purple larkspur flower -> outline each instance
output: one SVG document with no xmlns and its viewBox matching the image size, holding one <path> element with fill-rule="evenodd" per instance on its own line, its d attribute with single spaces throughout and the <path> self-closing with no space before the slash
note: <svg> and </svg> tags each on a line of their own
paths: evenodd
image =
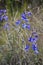
<svg viewBox="0 0 43 65">
<path fill-rule="evenodd" d="M 21 15 L 22 18 L 26 19 L 26 15 L 27 14 L 23 13 Z"/>
<path fill-rule="evenodd" d="M 30 24 L 27 24 L 26 28 L 29 30 L 30 30 Z"/>
<path fill-rule="evenodd" d="M 8 20 L 8 16 L 4 15 L 2 15 L 1 17 L 0 15 L 0 20 L 4 20 L 3 19 L 7 21 Z"/>
<path fill-rule="evenodd" d="M 28 22 L 29 21 L 26 16 L 26 13 L 25 12 L 21 14 L 21 19 L 25 21 L 26 22 Z"/>
<path fill-rule="evenodd" d="M 2 12 L 0 12 L 0 17 L 2 14 Z"/>
<path fill-rule="evenodd" d="M 1 15 L 0 17 L 0 21 L 2 21 Z"/>
<path fill-rule="evenodd" d="M 0 10 L 0 15 L 2 15 L 3 11 L 4 10 Z"/>
<path fill-rule="evenodd" d="M 32 35 L 29 39 L 28 37 L 28 41 L 30 41 L 32 43 L 36 43 L 38 39 L 35 37 L 33 39 Z"/>
<path fill-rule="evenodd" d="M 1 22 L 1 18 L 0 16 L 0 20 Z"/>
<path fill-rule="evenodd" d="M 26 44 L 25 49 L 25 51 L 28 51 L 30 47 L 30 46 Z"/>
<path fill-rule="evenodd" d="M 32 44 L 34 41 L 33 39 L 32 36 L 28 38 L 28 42 L 29 40 Z"/>
<path fill-rule="evenodd" d="M 33 51 L 38 50 L 37 45 L 35 42 L 33 45 L 32 43 L 32 50 L 35 50 Z"/>
<path fill-rule="evenodd" d="M 16 25 L 20 25 L 21 21 L 22 20 L 19 20 L 15 22 Z"/>
<path fill-rule="evenodd" d="M 36 43 L 38 39 L 39 38 L 35 37 L 33 38 L 34 42 L 35 43 Z"/>
<path fill-rule="evenodd" d="M 30 16 L 33 14 L 31 12 L 27 12 L 27 15 Z"/>
<path fill-rule="evenodd" d="M 35 43 L 33 44 L 32 45 L 32 51 L 33 49 L 35 53 L 38 54 L 39 53 L 38 48 L 36 43 Z"/>
<path fill-rule="evenodd" d="M 3 20 L 4 18 L 6 22 L 8 20 L 8 16 L 4 15 L 3 18 Z"/>
<path fill-rule="evenodd" d="M 28 22 L 28 19 L 27 19 L 25 14 L 24 13 L 21 15 L 21 19 L 27 22 Z"/>
<path fill-rule="evenodd" d="M 24 16 L 21 17 L 22 20 L 26 20 L 27 18 Z"/>
<path fill-rule="evenodd" d="M 24 28 L 25 29 L 27 25 L 24 23 L 23 25 L 22 23 L 22 28 Z"/>
<path fill-rule="evenodd" d="M 3 11 L 5 14 L 7 12 L 5 8 Z"/>
<path fill-rule="evenodd" d="M 2 15 L 1 17 L 2 21 L 4 19 Z"/>
<path fill-rule="evenodd" d="M 1 9 L 0 12 L 2 13 L 6 13 L 7 12 L 6 9 Z"/>
<path fill-rule="evenodd" d="M 4 20 L 3 19 L 3 16 L 0 16 L 0 21 Z"/>
<path fill-rule="evenodd" d="M 27 19 L 25 19 L 25 22 L 29 22 L 29 20 Z"/>
<path fill-rule="evenodd" d="M 0 13 L 3 13 L 3 10 L 0 10 Z"/>
<path fill-rule="evenodd" d="M 23 13 L 21 15 L 22 18 L 26 19 L 26 15 L 27 14 Z"/>
<path fill-rule="evenodd" d="M 26 18 L 22 18 L 24 17 L 20 18 L 26 22 L 30 21 Z"/>
</svg>

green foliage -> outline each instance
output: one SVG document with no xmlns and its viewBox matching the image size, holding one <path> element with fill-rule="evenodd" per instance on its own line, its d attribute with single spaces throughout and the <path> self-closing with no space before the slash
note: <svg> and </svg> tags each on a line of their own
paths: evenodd
<svg viewBox="0 0 43 65">
<path fill-rule="evenodd" d="M 1 31 L 0 34 L 0 45 L 3 45 L 7 43 L 7 38 L 6 31 Z"/>
<path fill-rule="evenodd" d="M 1 61 L 3 57 L 2 53 L 0 53 L 0 61 Z"/>
<path fill-rule="evenodd" d="M 12 53 L 10 52 L 8 52 L 5 58 L 7 63 L 8 64 L 9 64 L 12 56 Z"/>
</svg>

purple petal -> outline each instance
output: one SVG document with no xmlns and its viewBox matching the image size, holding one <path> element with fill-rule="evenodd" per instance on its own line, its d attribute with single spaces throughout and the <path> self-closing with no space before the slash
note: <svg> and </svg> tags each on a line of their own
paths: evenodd
<svg viewBox="0 0 43 65">
<path fill-rule="evenodd" d="M 19 20 L 14 23 L 17 25 L 18 25 L 22 22 Z"/>
<path fill-rule="evenodd" d="M 25 50 L 28 51 L 30 47 L 28 46 L 30 45 L 26 45 Z"/>
<path fill-rule="evenodd" d="M 24 23 L 23 25 L 22 23 L 22 28 L 24 28 L 25 29 L 27 25 Z"/>
<path fill-rule="evenodd" d="M 26 27 L 29 31 L 30 29 L 30 25 L 29 23 Z"/>
<path fill-rule="evenodd" d="M 33 51 L 38 50 L 37 45 L 38 44 L 32 44 L 32 50 L 35 50 Z"/>
<path fill-rule="evenodd" d="M 22 18 L 26 19 L 26 17 L 25 13 L 22 13 L 21 16 Z"/>
<path fill-rule="evenodd" d="M 2 12 L 0 12 L 0 15 L 2 15 Z"/>
<path fill-rule="evenodd" d="M 2 21 L 3 20 L 1 16 L 0 17 L 0 21 Z"/>
<path fill-rule="evenodd" d="M 30 16 L 33 14 L 31 12 L 27 12 L 27 15 Z"/>
<path fill-rule="evenodd" d="M 5 8 L 4 10 L 0 10 L 0 12 L 5 13 L 7 12 Z"/>
<path fill-rule="evenodd" d="M 32 42 L 33 44 L 33 38 L 31 37 L 27 39 L 29 40 L 28 41 Z"/>
<path fill-rule="evenodd" d="M 4 10 L 2 11 L 5 13 L 8 11 Z"/>
<path fill-rule="evenodd" d="M 4 14 L 3 18 L 7 21 L 8 20 L 8 16 L 5 16 Z"/>
</svg>

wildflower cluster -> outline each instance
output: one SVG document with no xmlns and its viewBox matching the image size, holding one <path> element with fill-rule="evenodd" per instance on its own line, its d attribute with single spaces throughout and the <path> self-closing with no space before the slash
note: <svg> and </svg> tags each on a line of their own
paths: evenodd
<svg viewBox="0 0 43 65">
<path fill-rule="evenodd" d="M 25 29 L 26 29 L 30 30 L 31 26 L 32 25 L 26 23 L 30 21 L 29 20 L 27 17 L 28 15 L 29 17 L 33 14 L 30 12 L 25 12 L 21 14 L 21 20 L 16 21 L 16 25 L 18 26 L 18 25 L 22 24 L 22 28 Z M 37 55 L 39 53 L 38 50 L 36 42 L 37 42 L 38 38 L 38 34 L 36 32 L 32 32 L 32 36 L 31 34 L 30 38 L 28 38 L 28 41 L 32 43 L 32 49 Z M 30 47 L 29 45 L 26 45 L 25 48 L 26 51 L 28 51 Z M 21 23 L 22 21 L 26 21 L 23 23 Z M 34 37 L 32 37 L 33 34 Z"/>
<path fill-rule="evenodd" d="M 35 36 L 34 37 L 30 36 L 32 37 L 28 38 L 28 41 L 32 43 L 32 48 L 37 55 L 39 53 L 38 50 L 36 42 L 37 42 L 38 38 L 38 34 L 35 32 L 31 33 Z"/>
<path fill-rule="evenodd" d="M 7 21 L 8 20 L 8 16 L 6 14 L 7 10 L 6 12 L 6 9 L 2 9 L 1 11 L 0 9 L 0 21 L 4 21 L 3 20 Z"/>
<path fill-rule="evenodd" d="M 29 16 L 29 17 L 33 14 L 30 12 L 23 12 L 21 15 L 21 19 L 16 21 L 15 24 L 17 26 L 21 25 L 21 28 L 25 29 L 30 31 L 31 27 L 31 25 L 26 22 L 29 22 L 29 19 L 26 17 Z M 36 32 L 32 32 L 32 36 L 31 34 L 30 38 L 28 38 L 28 41 L 32 43 L 32 50 L 36 53 L 38 53 L 38 50 L 36 42 L 37 42 L 38 38 L 38 34 Z M 9 30 L 10 29 L 9 26 L 8 22 L 4 25 L 4 29 L 8 29 Z M 5 16 L 0 16 L 2 17 L 1 19 L 2 21 L 4 17 L 5 20 L 8 20 L 8 16 L 4 15 Z M 28 51 L 30 47 L 30 46 L 26 44 L 25 46 L 25 50 Z M 2 15 L 2 13 L 6 13 L 6 10 L 0 10 L 1 14 L 0 12 L 0 15 Z M 24 23 L 21 22 L 24 21 Z M 32 37 L 33 34 L 34 37 Z"/>
<path fill-rule="evenodd" d="M 29 22 L 28 18 L 26 16 L 28 13 L 28 16 L 32 16 L 29 14 L 32 12 L 27 13 L 29 12 L 25 13 L 25 12 L 21 14 L 21 20 L 16 21 L 15 23 L 17 26 L 21 24 L 22 22 L 22 28 L 30 30 L 30 24 L 27 24 L 27 22 Z M 25 21 L 23 24 L 22 21 Z"/>
</svg>

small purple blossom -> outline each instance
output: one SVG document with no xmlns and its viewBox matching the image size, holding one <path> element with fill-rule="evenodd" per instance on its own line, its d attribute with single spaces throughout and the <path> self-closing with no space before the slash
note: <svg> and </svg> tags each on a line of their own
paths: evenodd
<svg viewBox="0 0 43 65">
<path fill-rule="evenodd" d="M 22 20 L 26 20 L 26 17 L 24 16 L 21 17 Z"/>
<path fill-rule="evenodd" d="M 1 14 L 6 13 L 6 9 L 2 9 L 4 10 L 0 10 L 0 21 L 4 20 L 3 19 L 7 21 L 8 20 L 8 16 L 4 15 Z"/>
<path fill-rule="evenodd" d="M 27 19 L 25 19 L 25 22 L 29 22 L 29 20 Z"/>
<path fill-rule="evenodd" d="M 19 20 L 14 23 L 17 25 L 19 25 L 21 22 L 21 20 Z"/>
<path fill-rule="evenodd" d="M 27 15 L 30 16 L 33 14 L 31 12 L 27 12 Z"/>
<path fill-rule="evenodd" d="M 3 11 L 5 14 L 7 12 L 5 8 Z"/>
<path fill-rule="evenodd" d="M 28 51 L 30 47 L 28 46 L 30 45 L 26 45 L 25 47 L 25 51 Z"/>
<path fill-rule="evenodd" d="M 8 20 L 8 16 L 4 15 L 3 18 L 6 22 Z"/>
<path fill-rule="evenodd" d="M 22 15 L 21 13 L 21 19 L 27 22 L 28 22 L 28 18 L 27 20 L 26 15 L 24 12 Z"/>
<path fill-rule="evenodd" d="M 0 15 L 0 21 L 2 21 L 2 17 Z"/>
<path fill-rule="evenodd" d="M 3 10 L 0 10 L 0 13 L 3 13 Z"/>
<path fill-rule="evenodd" d="M 36 43 L 38 39 L 39 38 L 35 37 L 33 39 L 32 35 L 29 39 L 28 37 L 28 41 L 30 41 L 32 43 Z"/>
<path fill-rule="evenodd" d="M 26 19 L 26 15 L 27 14 L 23 13 L 21 15 L 22 18 Z"/>
<path fill-rule="evenodd" d="M 8 20 L 8 16 L 4 15 L 5 16 L 0 16 L 0 19 L 2 22 L 3 18 L 6 22 Z"/>
<path fill-rule="evenodd" d="M 33 44 L 32 45 L 32 49 L 37 55 L 39 53 L 38 48 L 36 43 L 35 43 Z"/>
<path fill-rule="evenodd" d="M 0 17 L 2 14 L 2 12 L 0 12 Z"/>
<path fill-rule="evenodd" d="M 31 43 L 36 43 L 37 39 L 35 38 L 33 38 L 33 42 Z"/>
<path fill-rule="evenodd" d="M 1 8 L 0 12 L 2 13 L 6 13 L 7 12 L 6 9 L 4 9 L 2 10 Z"/>
<path fill-rule="evenodd" d="M 1 22 L 1 18 L 0 16 L 0 20 Z"/>
<path fill-rule="evenodd" d="M 3 16 L 0 16 L 0 21 L 2 21 L 4 19 Z"/>
<path fill-rule="evenodd" d="M 21 17 L 21 19 L 25 21 L 26 22 L 30 21 L 26 18 Z"/>
<path fill-rule="evenodd" d="M 2 21 L 4 19 L 2 15 L 1 18 Z"/>
<path fill-rule="evenodd" d="M 35 42 L 33 45 L 32 43 L 32 49 L 35 50 L 33 51 L 38 50 L 37 45 Z"/>
<path fill-rule="evenodd" d="M 23 25 L 22 23 L 22 28 L 24 28 L 25 29 L 27 25 L 24 23 Z"/>
<path fill-rule="evenodd" d="M 29 31 L 30 29 L 30 25 L 29 23 L 26 27 Z"/>
<path fill-rule="evenodd" d="M 34 39 L 33 41 L 32 35 L 29 39 L 28 37 L 28 41 L 32 42 L 33 44 Z"/>
</svg>

